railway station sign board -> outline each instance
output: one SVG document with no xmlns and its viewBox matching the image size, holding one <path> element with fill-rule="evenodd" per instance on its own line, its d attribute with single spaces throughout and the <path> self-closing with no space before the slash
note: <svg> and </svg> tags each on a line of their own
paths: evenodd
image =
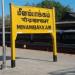
<svg viewBox="0 0 75 75">
<path fill-rule="evenodd" d="M 29 6 L 21 6 L 11 5 L 11 9 L 12 13 L 11 11 L 12 17 L 12 26 L 13 26 L 15 31 L 17 32 L 28 33 L 50 33 L 50 31 L 54 30 L 52 29 L 53 27 L 53 20 L 54 22 L 53 17 L 53 9 L 40 8 Z"/>
<path fill-rule="evenodd" d="M 29 6 L 17 6 L 13 4 L 12 3 L 10 8 L 11 10 L 11 30 L 12 34 L 11 37 L 12 49 L 11 47 L 12 51 L 11 53 L 12 55 L 12 62 L 11 62 L 13 67 L 14 66 L 15 66 L 14 62 L 15 64 L 15 55 L 16 57 L 15 52 L 15 42 L 17 34 L 18 33 L 33 34 L 41 33 L 39 34 L 46 33 L 51 33 L 54 40 L 53 39 L 54 46 L 53 44 L 54 48 L 53 46 L 54 50 L 54 56 L 56 56 L 57 55 L 56 50 L 56 34 L 55 19 L 55 9 L 54 8 L 50 9 L 45 8 L 41 8 Z"/>
</svg>

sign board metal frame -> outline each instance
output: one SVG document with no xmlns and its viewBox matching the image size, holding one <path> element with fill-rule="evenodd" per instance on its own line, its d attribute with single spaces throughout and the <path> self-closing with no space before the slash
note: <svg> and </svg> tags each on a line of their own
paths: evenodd
<svg viewBox="0 0 75 75">
<path fill-rule="evenodd" d="M 13 4 L 10 4 L 11 19 L 11 66 L 12 68 L 15 67 L 15 61 L 16 53 L 15 46 L 15 42 L 17 35 L 17 33 L 21 33 L 22 35 L 22 33 L 29 34 L 35 34 L 40 33 L 41 34 L 46 33 L 50 33 L 52 35 L 53 47 L 53 61 L 57 61 L 57 48 L 56 44 L 57 46 L 56 41 L 56 32 L 55 17 L 55 8 L 49 9 L 45 8 L 41 8 L 29 6 L 17 6 Z"/>
</svg>

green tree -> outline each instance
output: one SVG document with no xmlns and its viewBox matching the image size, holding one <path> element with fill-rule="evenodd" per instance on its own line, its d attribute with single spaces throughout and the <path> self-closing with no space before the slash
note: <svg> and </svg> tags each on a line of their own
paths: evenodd
<svg viewBox="0 0 75 75">
<path fill-rule="evenodd" d="M 37 7 L 50 8 L 55 7 L 56 13 L 56 21 L 59 21 L 61 18 L 65 13 L 66 12 L 70 12 L 71 10 L 72 9 L 68 6 L 64 6 L 60 3 L 55 1 L 56 0 L 43 0 L 42 2 L 36 5 Z"/>
</svg>

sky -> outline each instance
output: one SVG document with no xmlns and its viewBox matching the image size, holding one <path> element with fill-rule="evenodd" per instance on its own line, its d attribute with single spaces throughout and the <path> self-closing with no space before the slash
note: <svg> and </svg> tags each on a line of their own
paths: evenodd
<svg viewBox="0 0 75 75">
<path fill-rule="evenodd" d="M 13 3 L 17 5 L 21 5 L 30 4 L 31 5 L 32 4 L 36 4 L 41 2 L 43 0 L 13 0 Z M 75 10 L 75 0 L 54 0 L 59 2 L 64 6 L 70 6 L 74 12 Z M 10 14 L 10 8 L 9 3 L 10 5 L 11 0 L 4 0 L 5 10 L 4 9 L 5 13 L 5 16 Z M 3 0 L 0 0 L 0 16 L 2 16 L 2 6 L 1 1 Z"/>
</svg>

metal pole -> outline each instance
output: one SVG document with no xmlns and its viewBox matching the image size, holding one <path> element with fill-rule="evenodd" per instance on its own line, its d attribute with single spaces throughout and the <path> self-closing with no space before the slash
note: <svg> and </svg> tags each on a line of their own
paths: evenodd
<svg viewBox="0 0 75 75">
<path fill-rule="evenodd" d="M 4 8 L 4 0 L 2 0 L 2 21 L 3 19 L 2 23 L 3 21 L 2 25 L 3 23 L 2 30 L 3 28 L 2 32 L 3 36 L 2 34 L 3 42 L 3 59 L 2 68 L 5 68 L 6 66 L 6 55 L 5 42 L 5 21 Z"/>
</svg>

